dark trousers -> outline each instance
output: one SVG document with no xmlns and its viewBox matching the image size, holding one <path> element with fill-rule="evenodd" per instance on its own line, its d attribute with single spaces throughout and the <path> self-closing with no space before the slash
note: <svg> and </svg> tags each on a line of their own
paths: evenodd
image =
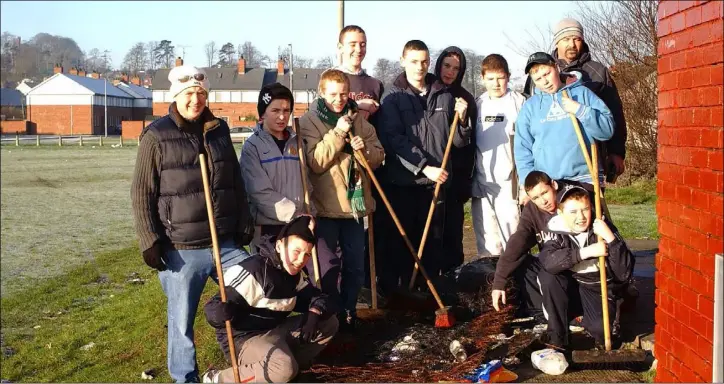
<svg viewBox="0 0 724 384">
<path fill-rule="evenodd" d="M 356 312 L 357 297 L 364 282 L 364 229 L 362 220 L 348 219 L 339 219 L 320 217 L 317 221 L 317 234 L 318 238 L 317 247 L 318 259 L 321 278 L 322 291 L 339 303 L 339 307 L 354 316 Z M 306 266 L 307 270 L 313 273 L 313 262 L 310 258 Z M 341 255 L 337 252 L 338 246 L 341 250 Z"/>
<path fill-rule="evenodd" d="M 414 260 L 404 242 L 391 216 L 384 207 L 383 203 L 380 199 L 377 203 L 377 211 L 374 216 L 376 261 L 380 292 L 387 294 L 401 287 L 408 288 L 414 265 Z M 419 247 L 432 198 L 434 186 L 415 186 L 403 187 L 391 185 L 385 185 L 384 191 L 410 241 L 415 249 Z M 442 243 L 445 212 L 444 196 L 438 201 L 429 230 L 422 259 L 422 265 L 432 279 L 439 275 L 443 267 L 443 248 Z M 425 281 L 420 275 L 415 282 L 418 287 L 425 286 Z"/>
<path fill-rule="evenodd" d="M 604 340 L 603 319 L 600 284 L 584 284 L 577 281 L 573 276 L 573 272 L 567 271 L 555 275 L 541 269 L 538 275 L 543 297 L 543 308 L 548 320 L 548 333 L 551 344 L 566 347 L 569 343 L 569 324 L 572 319 L 583 314 L 583 326 L 595 339 L 598 343 L 603 344 Z M 612 330 L 612 324 L 616 313 L 615 298 L 609 293 L 608 299 L 609 325 Z"/>
<path fill-rule="evenodd" d="M 443 237 L 443 247 L 445 254 L 442 263 L 442 273 L 444 274 L 462 265 L 464 261 L 463 238 L 464 212 L 465 201 L 456 196 L 460 193 L 448 193 L 448 198 L 446 202 L 444 230 Z"/>
<path fill-rule="evenodd" d="M 542 308 L 543 300 L 540 287 L 538 280 L 538 275 L 541 269 L 540 263 L 537 257 L 528 255 L 520 266 L 515 271 L 513 276 L 519 304 L 517 317 L 539 316 L 543 317 Z"/>
</svg>

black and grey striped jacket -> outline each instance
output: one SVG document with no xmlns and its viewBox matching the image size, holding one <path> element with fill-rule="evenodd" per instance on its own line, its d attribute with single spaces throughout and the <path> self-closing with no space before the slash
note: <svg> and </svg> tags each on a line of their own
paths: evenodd
<svg viewBox="0 0 724 384">
<path fill-rule="evenodd" d="M 327 296 L 312 285 L 300 274 L 292 276 L 282 268 L 278 255 L 267 255 L 262 247 L 262 253 L 246 259 L 240 263 L 228 268 L 224 273 L 225 290 L 227 301 L 233 313 L 231 321 L 232 331 L 237 352 L 245 339 L 254 334 L 264 333 L 282 324 L 292 311 L 306 313 L 311 308 L 318 309 L 324 319 L 334 312 L 328 306 Z M 216 330 L 216 337 L 225 356 L 229 360 L 228 342 L 225 325 L 223 304 L 218 293 L 204 305 L 206 319 Z"/>
</svg>

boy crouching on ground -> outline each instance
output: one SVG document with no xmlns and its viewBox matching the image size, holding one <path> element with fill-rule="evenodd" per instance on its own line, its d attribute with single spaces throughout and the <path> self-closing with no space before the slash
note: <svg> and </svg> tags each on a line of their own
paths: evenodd
<svg viewBox="0 0 724 384">
<path fill-rule="evenodd" d="M 225 321 L 229 319 L 231 323 L 241 382 L 287 382 L 293 379 L 301 369 L 308 367 L 313 359 L 322 351 L 337 332 L 338 322 L 333 308 L 328 308 L 327 296 L 306 281 L 300 273 L 309 258 L 316 239 L 314 232 L 314 219 L 305 215 L 295 218 L 283 227 L 276 239 L 274 251 L 262 246 L 259 254 L 227 269 L 224 274 L 227 303 L 222 303 L 218 294 L 209 300 L 204 308 L 207 321 L 216 329 L 217 340 L 228 361 L 230 360 Z M 221 371 L 211 370 L 203 375 L 204 382 L 234 382 L 232 367 Z M 292 311 L 301 312 L 303 315 L 288 317 Z"/>
<path fill-rule="evenodd" d="M 605 256 L 608 287 L 608 306 L 610 323 L 615 317 L 615 294 L 631 276 L 633 271 L 633 256 L 615 227 L 604 216 L 604 220 L 593 219 L 590 194 L 583 187 L 575 185 L 566 185 L 558 191 L 558 213 L 548 223 L 548 231 L 542 232 L 543 244 L 539 257 L 543 269 L 538 276 L 543 295 L 543 308 L 548 320 L 548 332 L 550 343 L 567 349 L 569 342 L 569 322 L 582 311 L 583 315 L 582 325 L 595 339 L 598 344 L 603 345 L 604 337 L 598 256 Z M 601 236 L 603 242 L 597 242 L 597 236 Z"/>
</svg>

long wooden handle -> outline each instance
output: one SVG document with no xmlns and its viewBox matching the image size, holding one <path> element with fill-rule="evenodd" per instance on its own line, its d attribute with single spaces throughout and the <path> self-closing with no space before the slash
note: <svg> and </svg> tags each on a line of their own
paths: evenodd
<svg viewBox="0 0 724 384">
<path fill-rule="evenodd" d="M 204 154 L 199 154 L 199 162 L 201 168 L 205 199 L 206 206 L 212 240 L 213 254 L 220 290 L 220 294 L 222 303 L 226 303 L 225 283 L 224 282 L 223 271 L 220 256 L 212 202 L 207 171 L 207 163 Z M 226 319 L 225 323 L 230 355 L 235 382 L 241 382 L 237 363 L 238 356 L 236 354 L 231 325 L 230 321 Z"/>
<path fill-rule="evenodd" d="M 442 183 L 436 180 L 436 183 L 431 203 L 426 221 L 417 255 L 420 260 L 422 259 L 426 242 L 436 206 L 437 201 Z M 454 139 L 454 136 L 456 132 L 459 119 L 458 113 L 456 111 L 453 121 L 451 125 L 448 139 L 442 162 L 441 168 L 445 170 Z M 410 282 L 408 287 L 409 291 L 413 289 L 417 275 L 419 265 L 415 264 Z"/>
<path fill-rule="evenodd" d="M 578 121 L 574 115 L 569 113 L 572 122 L 576 133 L 583 156 L 586 161 L 592 180 L 594 189 L 596 218 L 602 219 L 601 204 L 601 194 L 598 173 L 598 158 L 597 147 L 595 141 L 591 144 L 591 157 L 589 158 L 587 148 Z M 600 282 L 602 303 L 603 323 L 605 347 L 608 352 L 612 349 L 609 322 L 608 297 L 607 286 L 606 261 L 605 256 L 600 256 L 599 260 Z M 602 238 L 598 236 L 596 241 L 601 242 Z M 563 95 L 568 97 L 567 93 L 564 89 Z"/>
<path fill-rule="evenodd" d="M 574 114 L 568 113 L 575 130 L 578 140 L 581 149 L 588 168 L 591 175 L 593 175 L 594 171 L 590 156 L 589 155 L 588 150 L 577 119 Z M 562 95 L 568 98 L 568 94 L 566 90 L 562 90 Z M 597 162 L 596 164 L 596 171 L 597 169 Z"/>
<path fill-rule="evenodd" d="M 369 262 L 372 299 L 372 309 L 378 309 L 377 294 L 376 271 L 375 249 L 374 240 L 374 236 L 373 213 L 368 214 L 368 252 L 370 260 Z"/>
<path fill-rule="evenodd" d="M 305 213 L 311 214 L 309 191 L 307 183 L 306 164 L 306 159 L 303 144 L 303 142 L 299 128 L 299 117 L 294 117 L 293 121 L 294 129 L 296 135 L 298 156 L 300 160 L 300 168 L 304 201 L 303 205 Z M 314 285 L 321 290 L 321 280 L 316 243 L 312 250 L 312 257 L 314 273 Z"/>
<path fill-rule="evenodd" d="M 380 185 L 364 155 L 358 150 L 354 150 L 355 158 L 367 172 L 390 214 L 398 230 L 403 238 L 404 242 L 411 254 L 416 264 L 420 264 L 420 260 L 417 256 L 417 252 L 409 239 L 391 205 Z M 420 265 L 420 272 L 426 280 L 429 288 L 438 305 L 443 310 L 445 307 L 438 293 L 424 268 Z"/>
<path fill-rule="evenodd" d="M 610 351 L 612 348 L 609 321 L 608 294 L 607 289 L 606 257 L 605 256 L 599 257 L 600 285 L 601 289 L 602 305 L 603 323 L 605 347 L 606 351 Z M 598 173 L 598 167 L 595 167 L 592 173 L 595 197 L 595 203 L 596 219 L 602 220 L 601 195 Z M 596 144 L 595 142 L 591 144 L 592 162 L 597 165 L 598 157 Z M 603 241 L 602 236 L 597 236 L 597 240 L 599 243 Z"/>
</svg>

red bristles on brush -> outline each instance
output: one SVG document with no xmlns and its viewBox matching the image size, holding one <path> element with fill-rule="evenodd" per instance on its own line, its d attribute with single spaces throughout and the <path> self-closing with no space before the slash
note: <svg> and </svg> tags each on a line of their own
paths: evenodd
<svg viewBox="0 0 724 384">
<path fill-rule="evenodd" d="M 455 323 L 455 318 L 452 312 L 450 306 L 445 306 L 447 307 L 437 309 L 435 312 L 436 317 L 435 318 L 435 328 L 451 328 Z"/>
</svg>

